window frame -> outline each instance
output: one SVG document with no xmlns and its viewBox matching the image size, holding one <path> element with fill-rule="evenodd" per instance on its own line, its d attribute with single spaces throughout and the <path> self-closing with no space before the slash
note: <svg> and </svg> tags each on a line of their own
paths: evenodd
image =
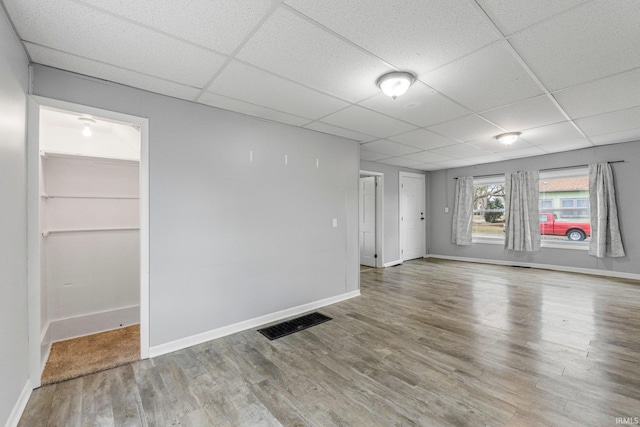
<svg viewBox="0 0 640 427">
<path fill-rule="evenodd" d="M 484 176 L 482 177 L 474 178 L 473 184 L 474 186 L 474 192 L 476 187 L 480 185 L 485 185 L 498 184 L 506 185 L 505 174 L 500 175 Z M 472 243 L 503 245 L 505 240 L 504 234 L 500 236 L 493 236 L 481 235 L 483 236 L 474 235 L 472 230 Z M 474 213 L 477 211 L 474 209 Z"/>
<path fill-rule="evenodd" d="M 568 168 L 556 169 L 549 171 L 540 171 L 539 179 L 540 183 L 546 180 L 565 178 L 589 176 L 589 172 L 588 167 L 566 167 Z M 541 248 L 546 248 L 565 249 L 587 251 L 589 247 L 589 241 L 584 241 L 576 242 L 565 240 L 558 240 L 544 239 L 541 234 Z M 589 200 L 589 194 L 585 197 L 573 198 L 562 198 L 557 200 L 573 200 L 584 199 Z M 552 208 L 554 215 L 557 210 L 563 211 L 562 202 L 560 208 Z M 573 211 L 577 209 L 574 201 L 574 207 L 566 209 Z M 589 214 L 582 216 L 576 218 L 589 218 Z M 539 214 L 544 213 L 539 205 Z M 565 216 L 560 213 L 557 217 L 564 218 Z M 545 193 L 540 191 L 541 196 Z M 547 213 L 550 209 L 545 209 Z M 539 200 L 543 200 L 542 196 Z"/>
</svg>

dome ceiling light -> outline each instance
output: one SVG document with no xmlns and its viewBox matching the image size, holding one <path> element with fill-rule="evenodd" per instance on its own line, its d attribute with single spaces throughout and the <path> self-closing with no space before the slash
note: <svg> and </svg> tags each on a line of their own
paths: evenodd
<svg viewBox="0 0 640 427">
<path fill-rule="evenodd" d="M 400 95 L 404 94 L 415 80 L 415 76 L 411 73 L 407 72 L 398 71 L 387 73 L 379 77 L 376 83 L 383 93 L 395 100 Z"/>
<path fill-rule="evenodd" d="M 495 138 L 501 143 L 508 146 L 515 142 L 521 134 L 520 132 L 509 132 L 511 133 L 506 133 L 498 135 Z"/>
</svg>

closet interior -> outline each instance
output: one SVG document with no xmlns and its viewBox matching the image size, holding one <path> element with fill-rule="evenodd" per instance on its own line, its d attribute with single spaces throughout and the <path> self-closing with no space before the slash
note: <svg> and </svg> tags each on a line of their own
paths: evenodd
<svg viewBox="0 0 640 427">
<path fill-rule="evenodd" d="M 41 317 L 41 332 L 42 366 L 44 367 L 53 343 L 139 324 L 140 316 L 140 185 L 139 171 L 140 151 L 140 131 L 136 126 L 62 110 L 42 107 L 40 113 L 39 144 L 40 154 Z"/>
</svg>

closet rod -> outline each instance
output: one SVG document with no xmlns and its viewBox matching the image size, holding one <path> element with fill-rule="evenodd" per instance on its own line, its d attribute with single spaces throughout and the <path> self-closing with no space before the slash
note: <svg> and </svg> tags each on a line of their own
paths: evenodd
<svg viewBox="0 0 640 427">
<path fill-rule="evenodd" d="M 91 229 L 77 229 L 55 230 L 51 230 L 42 232 L 42 236 L 46 238 L 49 234 L 56 233 L 65 233 L 86 232 L 90 232 L 113 231 L 119 231 L 138 230 L 141 228 L 137 227 L 129 227 L 127 228 L 113 228 Z"/>
<path fill-rule="evenodd" d="M 584 164 L 582 165 L 576 165 L 572 166 L 560 167 L 542 169 L 538 170 L 541 172 L 546 171 L 560 170 L 565 169 L 580 168 L 589 166 L 589 164 Z M 487 174 L 483 175 L 475 175 L 472 177 L 477 178 L 488 177 L 504 175 L 502 174 Z M 626 161 L 624 160 L 615 160 L 617 161 L 612 161 L 606 162 L 610 164 L 619 163 L 623 163 Z M 456 180 L 460 177 L 455 177 L 452 179 Z"/>
</svg>

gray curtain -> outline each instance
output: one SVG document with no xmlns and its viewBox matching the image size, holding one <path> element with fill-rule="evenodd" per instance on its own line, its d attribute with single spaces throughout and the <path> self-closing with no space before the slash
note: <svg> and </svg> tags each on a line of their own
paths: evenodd
<svg viewBox="0 0 640 427">
<path fill-rule="evenodd" d="M 472 242 L 472 228 L 473 210 L 474 192 L 473 177 L 459 177 L 456 181 L 452 228 L 452 235 L 451 242 L 457 245 L 470 245 Z"/>
<path fill-rule="evenodd" d="M 509 250 L 531 252 L 540 250 L 539 209 L 539 171 L 525 171 L 505 175 L 505 215 L 506 219 L 505 234 L 505 248 Z"/>
<path fill-rule="evenodd" d="M 589 247 L 589 254 L 598 257 L 623 257 L 625 254 L 619 229 L 617 209 L 613 176 L 609 163 L 589 164 L 590 215 L 591 231 L 591 239 Z"/>
</svg>

